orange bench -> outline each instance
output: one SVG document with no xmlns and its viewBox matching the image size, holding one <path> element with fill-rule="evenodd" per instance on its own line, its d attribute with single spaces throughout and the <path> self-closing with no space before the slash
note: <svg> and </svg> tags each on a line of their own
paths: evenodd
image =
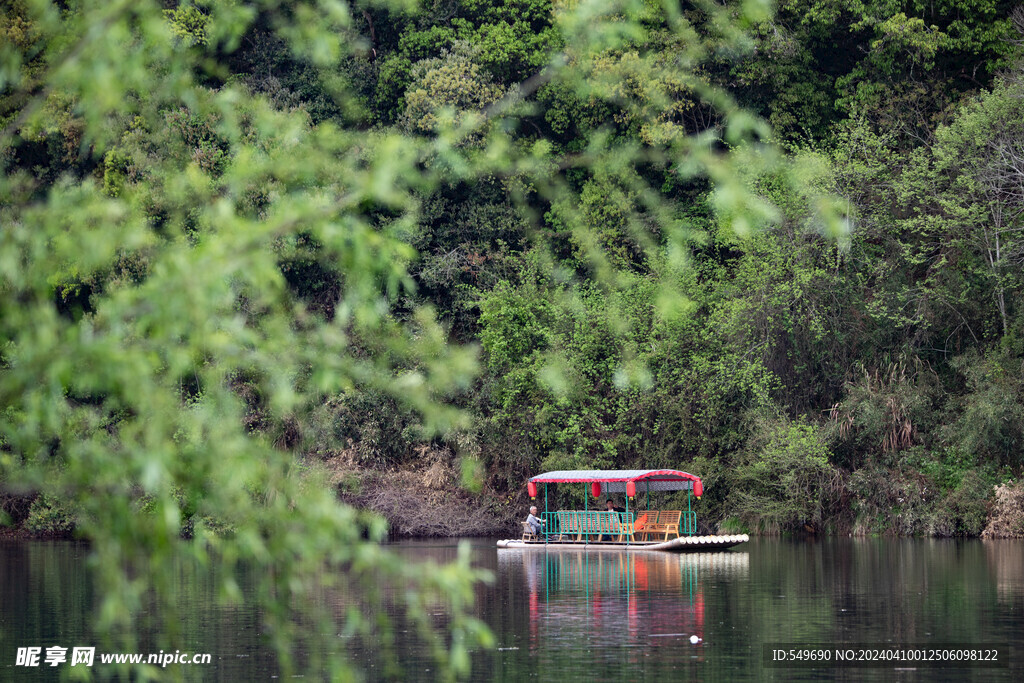
<svg viewBox="0 0 1024 683">
<path fill-rule="evenodd" d="M 647 540 L 656 540 L 667 541 L 671 537 L 679 537 L 679 528 L 682 512 L 678 510 L 672 511 L 657 511 L 657 519 L 653 523 L 649 522 L 646 526 L 646 536 Z M 663 537 L 659 539 L 653 539 L 650 537 L 659 535 Z M 655 512 L 650 510 L 649 514 Z"/>
<path fill-rule="evenodd" d="M 643 511 L 629 514 L 631 521 L 622 521 L 620 524 L 619 542 L 627 539 L 631 542 L 638 540 L 637 536 L 642 537 L 646 534 L 653 519 L 657 519 L 657 511 Z"/>
</svg>

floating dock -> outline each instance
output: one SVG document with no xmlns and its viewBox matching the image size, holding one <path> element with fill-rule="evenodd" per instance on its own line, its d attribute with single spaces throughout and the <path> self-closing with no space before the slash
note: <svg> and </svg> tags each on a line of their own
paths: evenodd
<svg viewBox="0 0 1024 683">
<path fill-rule="evenodd" d="M 692 536 L 683 536 L 663 542 L 651 543 L 619 543 L 597 542 L 586 543 L 580 542 L 563 542 L 525 541 L 517 539 L 501 540 L 497 542 L 498 548 L 511 549 L 534 549 L 557 550 L 566 549 L 596 551 L 608 550 L 619 551 L 661 551 L 678 553 L 693 552 L 707 552 L 727 549 L 748 541 L 749 537 L 746 533 L 736 535 Z"/>
</svg>

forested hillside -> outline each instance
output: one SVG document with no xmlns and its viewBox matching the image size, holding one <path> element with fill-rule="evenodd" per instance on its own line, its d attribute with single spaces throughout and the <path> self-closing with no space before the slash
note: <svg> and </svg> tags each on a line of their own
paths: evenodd
<svg viewBox="0 0 1024 683">
<path fill-rule="evenodd" d="M 37 452 L 72 460 L 77 450 L 33 403 L 38 366 L 87 346 L 81 320 L 122 338 L 186 340 L 180 351 L 140 343 L 132 352 L 160 386 L 177 385 L 180 412 L 202 413 L 217 385 L 238 403 L 228 418 L 301 467 L 323 470 L 342 499 L 387 514 L 399 533 L 489 533 L 523 512 L 525 477 L 547 469 L 676 467 L 705 478 L 701 518 L 711 528 L 949 535 L 980 535 L 997 485 L 1013 482 L 1024 466 L 1024 12 L 1010 0 L 703 2 L 544 0 L 425 0 L 417 7 L 386 3 L 163 2 L 160 13 L 137 17 L 145 35 L 104 38 L 137 43 L 121 81 L 106 76 L 100 57 L 67 75 L 53 55 L 100 49 L 61 33 L 89 3 L 12 0 L 0 16 L 4 60 L 0 88 L 5 217 L 4 299 L 6 426 L 1 447 L 9 463 Z M 54 381 L 92 452 L 110 446 L 140 411 L 127 376 L 107 376 L 122 350 L 99 349 L 87 366 L 96 376 L 75 386 L 71 360 Z M 4 499 L 12 521 L 39 530 L 67 529 L 83 499 L 46 489 L 41 475 Z M 62 241 L 59 213 L 42 241 L 21 234 L 40 201 L 92 226 L 84 243 Z M 160 428 L 183 449 L 201 449 L 216 433 L 187 433 L 175 419 Z M 163 467 L 199 491 L 204 476 L 167 453 Z M 28 340 L 23 317 L 45 310 L 58 323 Z M 29 288 L 15 277 L 47 254 L 52 267 Z M 164 476 L 133 460 L 134 486 Z M 201 504 L 175 493 L 186 526 Z M 175 37 L 171 44 L 146 44 L 159 22 Z M 187 74 L 154 90 L 147 79 L 163 73 Z M 188 317 L 197 299 L 221 321 Z M 159 316 L 164 307 L 181 307 L 178 329 Z M 199 253 L 200 266 L 173 270 Z M 73 475 L 83 481 L 102 458 Z M 212 236 L 232 234 L 228 250 Z"/>
</svg>

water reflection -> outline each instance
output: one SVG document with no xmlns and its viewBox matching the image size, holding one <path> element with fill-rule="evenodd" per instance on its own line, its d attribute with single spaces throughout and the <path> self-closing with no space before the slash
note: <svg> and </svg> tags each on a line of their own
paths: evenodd
<svg viewBox="0 0 1024 683">
<path fill-rule="evenodd" d="M 622 648 L 642 648 L 646 654 L 652 646 L 696 647 L 696 653 L 705 637 L 705 611 L 704 580 L 727 577 L 732 580 L 745 580 L 749 574 L 749 558 L 746 553 L 728 552 L 679 555 L 657 552 L 588 552 L 580 550 L 536 551 L 499 551 L 498 562 L 500 574 L 518 573 L 526 592 L 528 611 L 528 649 L 532 652 L 570 648 L 583 644 L 594 652 L 622 652 Z M 696 646 L 689 641 L 693 635 L 699 639 Z"/>
<path fill-rule="evenodd" d="M 475 612 L 494 631 L 497 647 L 472 653 L 473 681 L 718 680 L 741 681 L 867 680 L 958 681 L 1020 680 L 1020 670 L 953 669 L 910 672 L 888 669 L 769 669 L 761 666 L 761 645 L 774 642 L 1006 644 L 1018 661 L 1024 654 L 1024 543 L 911 539 L 752 539 L 741 551 L 689 554 L 580 550 L 496 550 L 493 540 L 471 540 L 473 565 L 492 571 L 495 583 L 477 586 Z M 86 548 L 79 543 L 0 543 L 0 680 L 28 675 L 44 681 L 53 672 L 15 670 L 13 652 L 25 644 L 95 644 L 90 628 L 95 606 L 85 567 Z M 178 588 L 183 612 L 182 644 L 215 654 L 213 669 L 181 672 L 187 678 L 231 680 L 268 679 L 278 673 L 252 604 L 228 605 L 217 602 L 218 569 L 182 561 Z M 395 646 L 388 654 L 377 640 L 338 636 L 337 647 L 348 651 L 369 680 L 434 680 L 436 667 L 429 650 L 396 610 L 403 586 L 381 587 L 382 604 L 394 620 Z M 390 549 L 411 561 L 455 559 L 457 541 L 397 542 Z M 340 616 L 365 603 L 366 595 L 339 575 L 322 597 Z M 244 596 L 252 596 L 255 578 L 244 573 L 238 579 Z M 431 620 L 446 623 L 440 605 Z"/>
<path fill-rule="evenodd" d="M 1002 601 L 1012 603 L 1020 603 L 1024 597 L 1024 554 L 1022 550 L 1020 541 L 1012 540 L 987 540 L 983 542 L 987 562 L 995 582 L 998 598 Z"/>
</svg>

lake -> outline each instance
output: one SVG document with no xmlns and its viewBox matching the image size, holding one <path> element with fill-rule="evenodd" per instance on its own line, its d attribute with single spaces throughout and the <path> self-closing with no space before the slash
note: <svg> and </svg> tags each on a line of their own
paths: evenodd
<svg viewBox="0 0 1024 683">
<path fill-rule="evenodd" d="M 677 555 L 653 552 L 498 550 L 491 539 L 468 539 L 475 564 L 494 573 L 494 584 L 478 587 L 476 612 L 495 632 L 496 648 L 473 653 L 473 679 L 483 681 L 780 680 L 1019 680 L 1024 666 L 1024 541 L 914 539 L 755 539 L 727 552 Z M 88 629 L 95 617 L 93 595 L 85 570 L 87 547 L 79 542 L 0 542 L 0 679 L 51 680 L 69 665 L 16 666 L 17 648 L 63 646 L 98 645 Z M 278 671 L 261 638 L 259 613 L 249 605 L 226 607 L 216 601 L 217 573 L 184 566 L 180 592 L 187 616 L 181 628 L 182 651 L 212 653 L 210 665 L 169 665 L 190 679 L 217 680 L 271 679 Z M 403 640 L 393 655 L 404 679 L 431 680 L 436 676 L 428 651 L 405 637 L 401 619 L 395 629 Z M 397 542 L 391 547 L 414 562 L 427 557 L 442 561 L 456 557 L 457 540 Z M 382 657 L 372 643 L 349 642 L 348 647 L 371 681 L 384 678 Z M 972 651 L 996 661 L 955 667 L 931 668 L 907 658 L 970 657 Z M 333 590 L 325 597 L 344 609 L 345 593 Z M 867 669 L 862 661 L 835 663 L 844 654 L 854 658 L 875 657 Z M 903 661 L 879 662 L 878 657 L 904 657 Z M 895 647 L 911 648 L 903 655 L 890 654 Z"/>
</svg>

